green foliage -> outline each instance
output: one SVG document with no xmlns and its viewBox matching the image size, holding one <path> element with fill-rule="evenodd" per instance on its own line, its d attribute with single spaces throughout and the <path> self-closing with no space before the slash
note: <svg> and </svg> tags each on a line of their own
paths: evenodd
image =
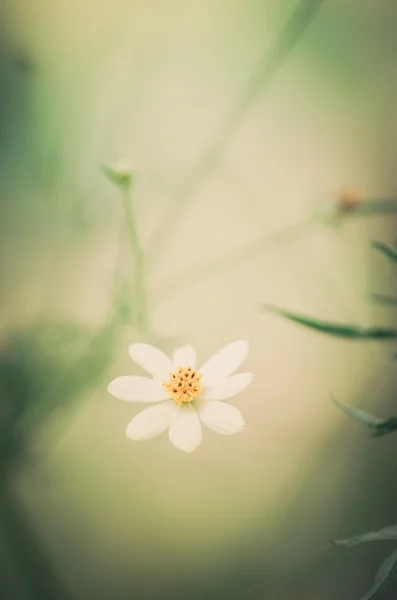
<svg viewBox="0 0 397 600">
<path fill-rule="evenodd" d="M 372 293 L 374 294 L 371 294 L 371 299 L 375 302 L 388 306 L 397 307 L 397 297 L 390 296 L 376 293 Z"/>
<path fill-rule="evenodd" d="M 397 214 L 397 199 L 368 199 L 361 202 L 355 207 L 354 214 L 361 216 L 366 216 L 371 217 L 381 215 Z"/>
<path fill-rule="evenodd" d="M 44 321 L 34 324 L 30 328 L 12 334 L 4 347 L 0 349 L 0 387 L 2 406 L 0 418 L 0 458 L 4 460 L 24 454 L 31 437 L 37 430 L 56 410 L 63 409 L 70 410 L 84 391 L 98 380 L 104 372 L 112 354 L 114 333 L 113 326 L 106 326 L 100 331 L 93 334 L 74 324 Z"/>
<path fill-rule="evenodd" d="M 395 248 L 391 245 L 384 242 L 383 242 L 376 241 L 372 242 L 372 248 L 373 248 L 377 250 L 393 262 L 397 262 L 397 249 Z"/>
<path fill-rule="evenodd" d="M 331 543 L 334 546 L 339 546 L 348 548 L 353 547 L 360 544 L 369 542 L 391 540 L 397 540 L 397 525 L 391 525 L 393 526 L 386 527 L 380 530 L 368 532 L 345 539 L 332 540 Z"/>
<path fill-rule="evenodd" d="M 397 583 L 397 549 L 383 562 L 375 578 L 374 586 L 369 591 L 361 600 L 377 600 L 384 597 Z M 348 548 L 364 543 L 389 540 L 397 540 L 397 525 L 393 525 L 377 531 L 368 532 L 346 539 L 332 540 L 331 545 Z"/>
<path fill-rule="evenodd" d="M 330 398 L 335 405 L 349 416 L 365 425 L 372 430 L 372 437 L 379 437 L 393 432 L 397 430 L 397 417 L 383 418 L 377 418 L 361 410 L 344 404 L 334 398 Z"/>
<path fill-rule="evenodd" d="M 377 600 L 384 597 L 397 583 L 397 551 L 394 551 L 382 564 L 376 576 L 375 581 L 373 586 L 365 596 L 363 596 L 362 600 Z"/>
<path fill-rule="evenodd" d="M 306 315 L 295 313 L 270 305 L 263 305 L 264 310 L 268 311 L 281 316 L 289 320 L 313 330 L 330 335 L 342 338 L 365 340 L 384 340 L 397 339 L 397 329 L 378 327 L 373 327 L 365 328 L 357 325 L 349 324 L 344 324 L 336 322 L 331 322 L 319 320 Z"/>
</svg>

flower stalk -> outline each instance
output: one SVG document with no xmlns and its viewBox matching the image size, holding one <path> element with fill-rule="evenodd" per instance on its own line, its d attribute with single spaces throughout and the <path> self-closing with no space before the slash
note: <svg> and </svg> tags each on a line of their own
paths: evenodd
<svg viewBox="0 0 397 600">
<path fill-rule="evenodd" d="M 146 334 L 150 330 L 148 309 L 147 292 L 146 273 L 144 255 L 140 241 L 137 227 L 133 202 L 133 197 L 130 184 L 123 189 L 122 194 L 124 213 L 132 256 L 134 269 L 133 284 L 134 306 L 135 323 L 139 331 Z"/>
<path fill-rule="evenodd" d="M 144 255 L 138 231 L 134 206 L 132 190 L 133 190 L 133 172 L 129 163 L 123 160 L 110 165 L 103 167 L 103 171 L 109 180 L 118 187 L 121 192 L 126 227 L 127 229 L 132 256 L 133 270 L 132 288 L 134 301 L 133 316 L 134 324 L 140 333 L 147 334 L 150 330 L 147 291 L 147 281 Z"/>
<path fill-rule="evenodd" d="M 167 211 L 153 238 L 149 259 L 150 263 L 155 261 L 174 232 L 177 222 L 173 215 L 178 211 L 179 217 L 196 193 L 218 165 L 220 157 L 244 118 L 259 97 L 268 87 L 294 49 L 322 6 L 324 0 L 301 0 L 286 20 L 279 35 L 270 49 L 266 51 L 248 78 L 236 105 L 214 136 L 209 145 L 193 168 L 184 179 L 167 206 Z"/>
<path fill-rule="evenodd" d="M 156 302 L 161 302 L 175 295 L 181 289 L 186 289 L 189 285 L 197 283 L 197 281 L 216 275 L 236 266 L 260 254 L 264 254 L 268 250 L 273 250 L 275 244 L 286 241 L 292 242 L 294 238 L 304 235 L 318 224 L 320 221 L 317 215 L 315 215 L 276 231 L 264 234 L 255 240 L 251 241 L 243 247 L 231 250 L 219 258 L 207 261 L 193 268 L 189 268 L 163 282 L 157 293 L 155 294 Z"/>
</svg>

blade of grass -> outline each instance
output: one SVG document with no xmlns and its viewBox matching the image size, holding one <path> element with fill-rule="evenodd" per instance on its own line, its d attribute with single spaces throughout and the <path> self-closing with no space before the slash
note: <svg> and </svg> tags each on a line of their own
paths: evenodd
<svg viewBox="0 0 397 600">
<path fill-rule="evenodd" d="M 362 423 L 372 430 L 371 437 L 380 437 L 395 432 L 397 428 L 397 417 L 382 418 L 374 417 L 374 416 L 354 407 L 349 406 L 344 404 L 332 397 L 331 399 L 335 406 L 352 418 Z"/>
<path fill-rule="evenodd" d="M 397 525 L 391 525 L 393 526 L 386 527 L 380 530 L 367 532 L 349 538 L 332 540 L 330 542 L 332 546 L 336 546 L 349 548 L 364 543 L 379 541 L 397 540 Z"/>
<path fill-rule="evenodd" d="M 389 556 L 388 556 L 382 564 L 375 578 L 374 586 L 371 589 L 361 600 L 378 600 L 386 595 L 397 583 L 397 551 L 395 551 Z"/>
<path fill-rule="evenodd" d="M 397 307 L 397 297 L 390 296 L 376 293 L 372 293 L 371 295 L 371 299 L 375 302 L 382 304 L 386 306 L 392 306 Z"/>
<path fill-rule="evenodd" d="M 374 198 L 365 200 L 358 205 L 356 209 L 352 213 L 352 215 L 363 216 L 369 216 L 367 217 L 383 215 L 396 214 L 397 212 L 397 199 L 388 198 L 384 199 L 380 198 Z"/>
<path fill-rule="evenodd" d="M 392 328 L 374 327 L 365 328 L 354 324 L 345 324 L 337 322 L 332 322 L 319 320 L 306 315 L 291 312 L 272 305 L 262 305 L 263 309 L 267 311 L 283 317 L 298 324 L 321 333 L 325 333 L 337 337 L 348 339 L 373 340 L 391 340 L 397 338 L 397 330 Z"/>
<path fill-rule="evenodd" d="M 377 250 L 392 261 L 393 262 L 397 262 L 397 250 L 391 245 L 384 242 L 383 242 L 376 241 L 372 242 L 372 248 L 373 248 Z"/>
<path fill-rule="evenodd" d="M 344 412 L 344 413 L 367 426 L 373 429 L 376 429 L 380 426 L 384 425 L 386 419 L 379 419 L 359 409 L 352 407 L 348 406 L 332 397 L 331 396 L 331 400 L 335 406 Z"/>
</svg>

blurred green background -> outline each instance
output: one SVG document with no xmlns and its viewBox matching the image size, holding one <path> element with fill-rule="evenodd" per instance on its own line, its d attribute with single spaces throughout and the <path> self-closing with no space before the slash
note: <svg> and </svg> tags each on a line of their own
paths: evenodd
<svg viewBox="0 0 397 600">
<path fill-rule="evenodd" d="M 382 342 L 348 342 L 311 333 L 260 311 L 260 303 L 268 302 L 325 319 L 390 326 L 396 321 L 394 309 L 370 303 L 369 292 L 395 293 L 396 275 L 389 263 L 369 249 L 372 239 L 394 242 L 397 220 L 391 216 L 345 219 L 337 228 L 321 221 L 299 226 L 319 209 L 332 210 L 344 185 L 356 187 L 365 198 L 396 198 L 397 6 L 393 0 L 324 0 L 312 22 L 266 86 L 246 110 L 219 153 L 211 154 L 214 136 L 238 105 L 250 73 L 271 48 L 297 3 L 290 0 L 83 0 L 0 0 L 0 388 L 1 476 L 0 597 L 5 600 L 178 599 L 354 600 L 368 589 L 391 543 L 317 553 L 329 540 L 396 523 L 395 437 L 374 440 L 329 404 L 330 394 L 383 415 L 395 412 L 393 344 Z M 131 266 L 119 190 L 104 177 L 100 166 L 127 157 L 135 170 L 134 200 L 139 233 L 147 262 L 151 340 L 169 352 L 178 344 L 193 343 L 201 361 L 232 339 L 249 339 L 251 351 L 245 367 L 256 375 L 253 385 L 235 401 L 247 422 L 245 432 L 229 439 L 205 429 L 203 445 L 190 456 L 176 450 L 163 435 L 144 444 L 125 439 L 125 428 L 140 407 L 114 400 L 105 390 L 108 382 L 121 374 L 137 373 L 126 352 L 131 342 L 147 338 L 129 321 L 129 296 L 120 285 Z M 209 150 L 212 168 L 194 171 Z M 262 236 L 287 229 L 268 243 Z"/>
</svg>

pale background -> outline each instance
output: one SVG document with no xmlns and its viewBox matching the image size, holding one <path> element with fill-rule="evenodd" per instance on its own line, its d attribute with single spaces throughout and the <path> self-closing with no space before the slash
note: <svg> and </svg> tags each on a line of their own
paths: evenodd
<svg viewBox="0 0 397 600">
<path fill-rule="evenodd" d="M 260 311 L 263 301 L 323 318 L 369 324 L 393 325 L 393 309 L 375 306 L 367 299 L 370 291 L 394 293 L 395 273 L 388 262 L 369 248 L 373 238 L 393 242 L 397 223 L 392 218 L 352 219 L 338 227 L 314 226 L 303 235 L 285 238 L 220 272 L 207 273 L 167 294 L 164 286 L 176 275 L 244 246 L 260 236 L 302 221 L 320 206 L 332 205 L 343 185 L 355 186 L 366 197 L 395 197 L 397 8 L 393 1 L 327 0 L 299 43 L 266 90 L 247 113 L 211 173 L 174 216 L 177 222 L 160 254 L 149 255 L 159 231 L 167 233 L 171 197 L 235 105 L 249 73 L 276 37 L 295 2 L 270 0 L 137 1 L 133 0 L 3 0 L 0 6 L 0 220 L 2 276 L 0 321 L 2 340 L 43 317 L 74 322 L 92 331 L 102 325 L 110 309 L 112 280 L 120 260 L 129 261 L 128 247 L 121 245 L 123 218 L 118 192 L 100 172 L 100 166 L 121 157 L 131 158 L 136 170 L 135 200 L 141 240 L 150 260 L 148 265 L 151 311 L 154 329 L 170 352 L 176 344 L 193 343 L 202 361 L 228 341 L 247 338 L 252 349 L 244 368 L 256 374 L 253 385 L 235 400 L 247 423 L 244 433 L 226 438 L 205 429 L 202 447 L 187 456 L 170 445 L 165 435 L 143 444 L 126 441 L 124 428 L 141 407 L 119 402 L 106 392 L 106 381 L 91 388 L 72 415 L 56 415 L 34 440 L 35 459 L 18 472 L 18 489 L 61 577 L 74 599 L 207 598 L 243 598 L 253 584 L 263 587 L 251 597 L 316 600 L 357 599 L 369 586 L 389 547 L 368 546 L 307 560 L 300 574 L 293 564 L 323 546 L 328 540 L 396 523 L 395 438 L 371 440 L 328 402 L 331 392 L 343 401 L 387 413 L 396 412 L 391 344 L 346 342 L 314 334 Z M 137 334 L 126 325 L 118 337 L 106 379 L 136 372 L 126 352 Z M 280 587 L 277 571 L 293 568 Z"/>
</svg>

